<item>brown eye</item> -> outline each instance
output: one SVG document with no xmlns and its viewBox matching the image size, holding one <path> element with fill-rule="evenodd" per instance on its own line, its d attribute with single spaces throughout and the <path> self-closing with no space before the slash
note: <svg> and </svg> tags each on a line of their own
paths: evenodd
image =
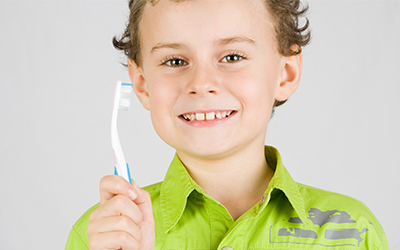
<svg viewBox="0 0 400 250">
<path fill-rule="evenodd" d="M 224 57 L 221 61 L 223 62 L 230 63 L 234 63 L 239 61 L 243 59 L 243 56 L 235 54 L 230 54 L 232 55 L 228 55 Z"/>
<path fill-rule="evenodd" d="M 165 62 L 166 65 L 173 67 L 181 67 L 186 65 L 187 64 L 184 60 L 176 58 L 172 59 L 171 59 Z"/>
</svg>

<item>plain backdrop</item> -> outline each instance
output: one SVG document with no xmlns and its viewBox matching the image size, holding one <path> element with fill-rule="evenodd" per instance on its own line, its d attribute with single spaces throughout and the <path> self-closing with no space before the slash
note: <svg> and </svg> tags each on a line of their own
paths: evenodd
<svg viewBox="0 0 400 250">
<path fill-rule="evenodd" d="M 117 80 L 129 81 L 127 70 L 119 64 L 126 59 L 112 47 L 111 39 L 123 31 L 128 11 L 126 0 L 98 1 L 15 1 L 0 1 L 0 248 L 9 250 L 20 249 L 63 249 L 72 226 L 84 211 L 99 201 L 98 187 L 101 177 L 113 173 L 113 158 L 110 139 L 110 125 L 114 86 Z M 295 181 L 355 197 L 365 203 L 378 218 L 385 230 L 392 249 L 400 249 L 398 223 L 400 180 L 400 132 L 400 80 L 400 1 L 341 1 L 310 1 L 309 17 L 313 33 L 312 44 L 304 50 L 304 66 L 301 84 L 294 96 L 283 106 L 278 109 L 269 126 L 266 143 L 278 147 L 285 163 Z M 133 178 L 142 186 L 162 181 L 175 151 L 159 139 L 153 129 L 149 114 L 133 96 L 130 111 L 119 115 L 119 131 L 127 160 L 130 164 Z"/>
</svg>

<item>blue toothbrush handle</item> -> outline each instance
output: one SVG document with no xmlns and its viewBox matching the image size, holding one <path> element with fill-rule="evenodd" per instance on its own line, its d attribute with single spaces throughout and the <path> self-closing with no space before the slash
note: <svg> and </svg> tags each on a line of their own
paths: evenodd
<svg viewBox="0 0 400 250">
<path fill-rule="evenodd" d="M 127 169 L 128 177 L 130 184 L 132 184 L 132 180 L 131 179 L 129 167 L 128 162 L 126 165 Z M 116 168 L 114 165 L 114 174 L 117 175 L 118 175 L 118 173 Z"/>
</svg>

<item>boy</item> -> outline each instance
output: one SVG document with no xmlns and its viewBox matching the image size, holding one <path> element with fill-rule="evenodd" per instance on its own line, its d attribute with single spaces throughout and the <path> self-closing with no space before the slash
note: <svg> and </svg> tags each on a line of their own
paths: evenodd
<svg viewBox="0 0 400 250">
<path fill-rule="evenodd" d="M 301 47 L 309 43 L 309 33 L 305 33 L 308 23 L 303 28 L 298 26 L 298 19 L 303 13 L 297 0 L 158 0 L 137 0 L 130 3 L 131 15 L 125 34 L 120 40 L 114 40 L 114 45 L 128 55 L 129 74 L 136 94 L 144 107 L 150 111 L 154 128 L 162 139 L 176 150 L 176 155 L 163 182 L 141 189 L 136 184 L 132 186 L 120 176 L 107 176 L 102 179 L 100 187 L 101 203 L 87 211 L 75 225 L 70 234 L 66 249 L 296 249 L 388 249 L 387 241 L 379 222 L 363 204 L 348 197 L 299 184 L 292 179 L 282 164 L 281 157 L 276 149 L 264 146 L 267 126 L 274 107 L 280 105 L 292 95 L 299 84 L 302 65 Z"/>
</svg>

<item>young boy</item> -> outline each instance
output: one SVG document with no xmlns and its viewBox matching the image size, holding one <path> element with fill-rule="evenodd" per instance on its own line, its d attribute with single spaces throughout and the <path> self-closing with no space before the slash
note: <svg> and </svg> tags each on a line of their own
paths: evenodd
<svg viewBox="0 0 400 250">
<path fill-rule="evenodd" d="M 389 249 L 382 227 L 369 210 L 360 202 L 348 197 L 296 183 L 285 169 L 277 149 L 264 145 L 267 126 L 274 107 L 283 103 L 293 94 L 299 84 L 302 66 L 301 47 L 309 43 L 308 21 L 304 27 L 299 26 L 299 18 L 304 12 L 297 0 L 131 0 L 129 24 L 122 38 L 113 44 L 128 55 L 129 74 L 137 96 L 145 108 L 150 110 L 154 128 L 162 139 L 177 151 L 163 182 L 141 189 L 135 184 L 131 185 L 119 176 L 105 176 L 100 185 L 101 202 L 87 211 L 78 221 L 71 230 L 66 249 L 232 249 Z"/>
</svg>

